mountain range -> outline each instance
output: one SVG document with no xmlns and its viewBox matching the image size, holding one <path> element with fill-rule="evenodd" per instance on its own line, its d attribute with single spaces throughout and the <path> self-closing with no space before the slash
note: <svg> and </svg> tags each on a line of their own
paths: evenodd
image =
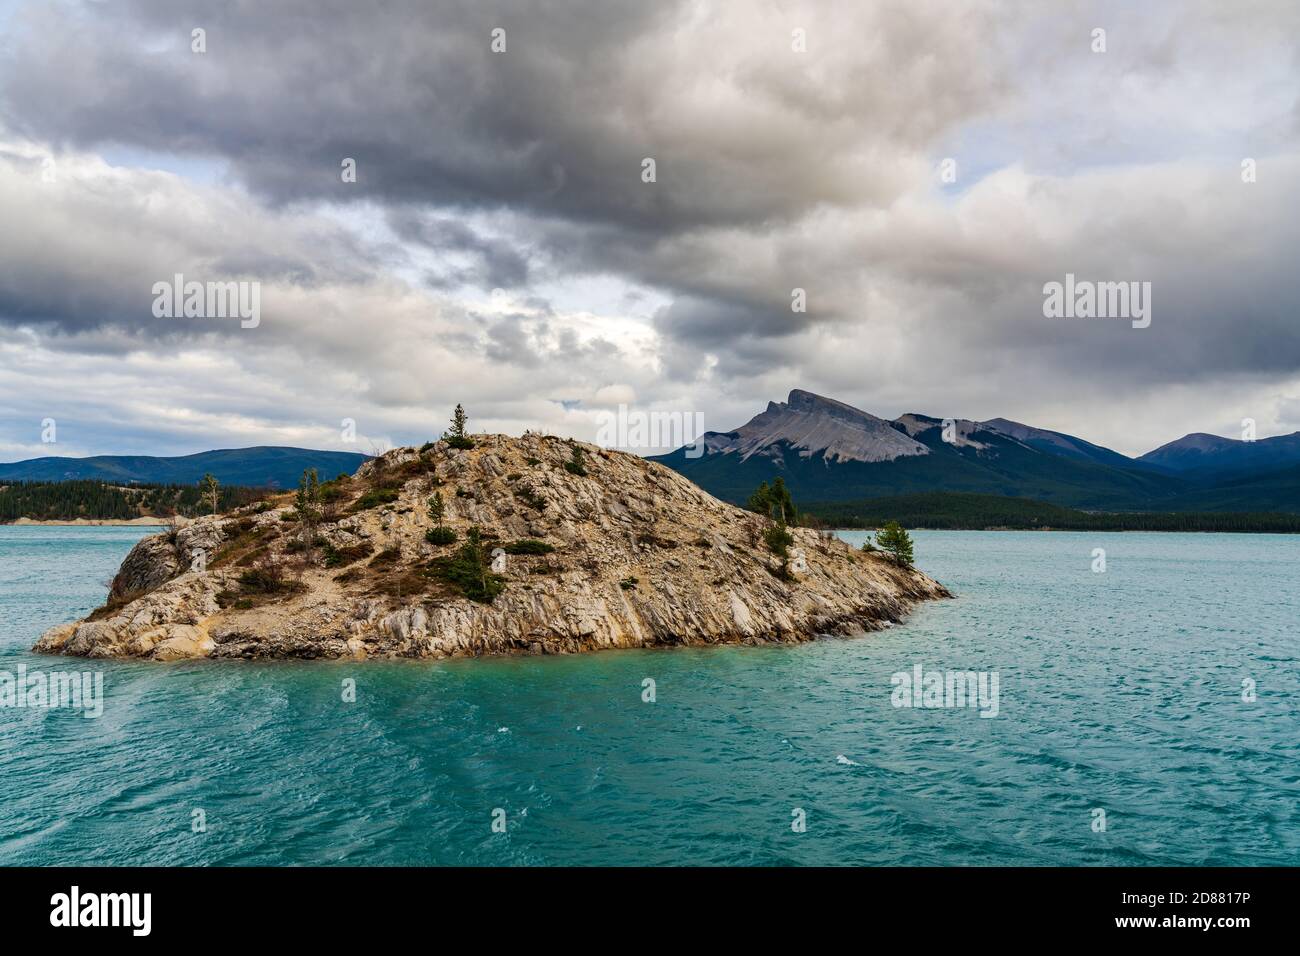
<svg viewBox="0 0 1300 956">
<path fill-rule="evenodd" d="M 0 481 L 61 481 L 73 479 L 89 479 L 123 483 L 158 484 L 194 484 L 206 473 L 212 473 L 222 484 L 254 487 L 295 488 L 304 470 L 315 467 L 323 480 L 344 473 L 352 474 L 369 456 L 360 453 L 327 451 L 277 446 L 258 446 L 249 448 L 216 450 L 178 457 L 130 456 L 46 457 L 0 464 Z"/>
<path fill-rule="evenodd" d="M 704 454 L 691 459 L 686 447 L 656 458 L 724 500 L 743 503 L 760 482 L 782 477 L 798 501 L 833 502 L 940 491 L 1028 498 L 1079 509 L 1102 511 L 1201 511 L 1300 512 L 1300 433 L 1248 442 L 1195 433 L 1134 458 L 1070 435 L 999 418 L 978 421 L 907 414 L 890 421 L 832 399 L 795 388 L 784 403 L 770 402 L 765 410 L 732 432 L 708 432 L 702 438 Z"/>
<path fill-rule="evenodd" d="M 797 501 L 831 503 L 940 492 L 1025 498 L 1084 511 L 1237 512 L 1300 512 L 1300 433 L 1245 442 L 1196 432 L 1134 458 L 1071 435 L 1000 418 L 979 421 L 906 414 L 889 421 L 839 401 L 797 388 L 735 430 L 702 435 L 704 455 L 692 459 L 686 447 L 655 458 L 727 502 L 744 503 L 759 484 L 782 476 Z M 181 457 L 126 456 L 48 457 L 0 465 L 0 480 L 54 481 L 92 479 L 129 484 L 193 484 L 209 471 L 227 486 L 293 488 L 304 470 L 315 467 L 323 478 L 354 471 L 369 458 L 365 454 L 272 446 L 210 451 Z"/>
</svg>

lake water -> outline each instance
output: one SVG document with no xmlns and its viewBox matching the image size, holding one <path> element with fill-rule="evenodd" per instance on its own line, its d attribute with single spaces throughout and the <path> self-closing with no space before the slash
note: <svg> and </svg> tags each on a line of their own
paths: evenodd
<svg viewBox="0 0 1300 956">
<path fill-rule="evenodd" d="M 91 609 L 142 528 L 0 527 L 0 669 L 90 670 L 104 674 L 105 707 L 97 720 L 70 710 L 0 709 L 0 864 L 1138 864 L 1300 864 L 1300 537 L 1252 535 L 917 532 L 917 563 L 955 591 L 957 600 L 922 606 L 904 625 L 858 639 L 827 639 L 800 646 L 618 651 L 567 657 L 445 661 L 149 664 L 40 657 L 27 650 L 43 629 Z M 998 716 L 983 719 L 975 708 L 895 708 L 890 676 L 915 668 L 998 673 Z M 1098 546 L 1106 550 L 1106 572 L 1091 571 Z M 655 702 L 642 701 L 644 678 L 655 680 Z M 348 678 L 356 681 L 356 703 L 341 700 Z"/>
</svg>

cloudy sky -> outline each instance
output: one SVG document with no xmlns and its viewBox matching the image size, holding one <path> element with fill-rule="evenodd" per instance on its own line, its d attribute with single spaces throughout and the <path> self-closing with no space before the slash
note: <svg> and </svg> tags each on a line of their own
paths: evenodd
<svg viewBox="0 0 1300 956">
<path fill-rule="evenodd" d="M 104 453 L 174 454 L 262 443 L 346 449 L 340 423 L 353 418 L 361 450 L 436 437 L 459 400 L 476 430 L 519 432 L 529 427 L 594 439 L 598 413 L 624 402 L 639 410 L 702 412 L 708 429 L 730 430 L 797 386 L 888 416 L 1011 417 L 1137 454 L 1193 430 L 1239 436 L 1242 418 L 1256 419 L 1260 437 L 1300 430 L 1300 6 L 1292 0 L 1097 2 L 501 0 L 0 0 L 0 459 Z M 1152 323 L 1043 317 L 1043 285 L 1071 272 L 1083 280 L 1152 282 Z M 153 285 L 180 273 L 190 280 L 259 282 L 262 320 L 155 317 Z M 40 441 L 45 418 L 57 421 L 57 445 Z M 807 312 L 791 310 L 792 289 L 806 290 Z"/>
</svg>

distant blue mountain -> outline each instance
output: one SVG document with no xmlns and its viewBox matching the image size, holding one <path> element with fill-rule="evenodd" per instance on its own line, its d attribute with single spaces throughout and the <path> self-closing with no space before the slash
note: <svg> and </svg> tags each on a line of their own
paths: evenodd
<svg viewBox="0 0 1300 956">
<path fill-rule="evenodd" d="M 295 488 L 304 470 L 315 468 L 323 481 L 342 473 L 352 474 L 369 457 L 361 453 L 312 450 L 292 447 L 258 446 L 249 448 L 216 450 L 178 457 L 131 456 L 47 457 L 0 465 L 0 480 L 59 481 L 73 479 L 95 479 L 122 483 L 193 484 L 206 473 L 212 473 L 222 484 L 255 487 Z"/>
<path fill-rule="evenodd" d="M 1225 476 L 1229 473 L 1258 473 L 1300 465 L 1300 431 L 1288 435 L 1245 441 L 1202 433 L 1192 433 L 1143 455 L 1138 460 L 1147 465 L 1190 476 Z"/>
</svg>

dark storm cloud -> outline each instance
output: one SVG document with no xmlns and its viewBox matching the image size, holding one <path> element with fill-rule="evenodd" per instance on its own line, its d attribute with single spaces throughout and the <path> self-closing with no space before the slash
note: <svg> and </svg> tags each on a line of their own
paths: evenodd
<svg viewBox="0 0 1300 956">
<path fill-rule="evenodd" d="M 475 263 L 471 267 L 454 270 L 458 283 L 475 283 L 487 290 L 498 288 L 509 289 L 526 285 L 529 278 L 529 264 L 526 255 L 504 241 L 484 237 L 460 221 L 405 209 L 396 209 L 389 213 L 388 223 L 400 239 L 416 244 L 436 253 L 459 253 L 467 256 Z"/>
<path fill-rule="evenodd" d="M 120 142 L 149 149 L 224 156 L 248 184 L 275 200 L 368 198 L 477 208 L 490 204 L 653 232 L 704 224 L 747 223 L 800 214 L 811 204 L 889 197 L 896 185 L 882 160 L 894 142 L 922 142 L 979 106 L 996 81 L 981 69 L 916 59 L 907 46 L 926 34 L 936 53 L 957 52 L 957 25 L 925 31 L 926 16 L 889 4 L 890 18 L 848 20 L 838 41 L 873 56 L 843 59 L 853 68 L 819 76 L 826 63 L 790 52 L 790 26 L 805 20 L 792 13 L 762 22 L 769 35 L 758 44 L 721 11 L 695 20 L 687 45 L 673 41 L 698 6 L 679 2 L 434 3 L 392 0 L 376 8 L 346 0 L 283 0 L 274 4 L 212 4 L 195 0 L 136 2 L 82 6 L 76 17 L 45 6 L 17 18 L 20 35 L 3 60 L 3 116 L 13 131 L 81 147 Z M 340 161 L 356 158 L 359 182 L 349 191 L 339 182 Z M 658 189 L 640 182 L 641 160 L 649 155 L 659 163 Z M 207 53 L 189 52 L 189 25 L 206 29 Z M 899 94 L 933 94 L 923 108 L 900 108 Z M 491 30 L 506 29 L 507 52 L 490 52 Z M 873 156 L 860 134 L 869 126 L 880 154 Z M 899 42 L 886 42 L 872 30 L 882 24 Z"/>
<path fill-rule="evenodd" d="M 16 38 L 0 59 L 0 117 L 13 132 L 72 148 L 114 146 L 225 159 L 236 178 L 270 203 L 378 201 L 398 238 L 449 257 L 426 277 L 433 286 L 519 287 L 529 282 L 532 244 L 560 275 L 614 274 L 682 296 L 681 304 L 660 313 L 661 331 L 687 348 L 714 347 L 732 335 L 781 336 L 808 320 L 788 311 L 791 282 L 776 269 L 755 281 L 769 254 L 734 263 L 716 251 L 734 230 L 756 237 L 819 208 L 873 207 L 891 201 L 908 185 L 907 154 L 999 98 L 1007 81 L 997 61 L 970 57 L 971 39 L 1008 21 L 1010 11 L 982 3 L 959 13 L 903 2 L 819 12 L 681 2 L 518 3 L 499 5 L 391 0 L 381 10 L 346 0 L 291 0 L 257 5 L 132 1 L 101 5 L 34 4 L 15 19 Z M 498 208 L 515 217 L 519 243 L 485 238 L 453 216 Z M 205 29 L 207 53 L 190 52 L 190 29 Z M 807 30 L 809 53 L 791 51 L 794 28 Z M 357 183 L 343 183 L 339 163 L 356 160 Z M 506 53 L 491 52 L 492 30 L 506 30 Z M 642 182 L 642 160 L 656 162 L 656 182 Z M 244 266 L 251 258 L 231 251 L 218 261 Z"/>
</svg>

